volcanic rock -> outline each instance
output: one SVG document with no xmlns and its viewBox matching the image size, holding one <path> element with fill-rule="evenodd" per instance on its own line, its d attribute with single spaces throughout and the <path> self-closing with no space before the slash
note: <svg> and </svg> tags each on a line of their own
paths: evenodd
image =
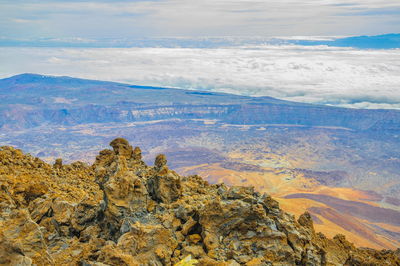
<svg viewBox="0 0 400 266">
<path fill-rule="evenodd" d="M 306 212 L 297 219 L 281 210 L 278 203 L 268 195 L 259 193 L 249 187 L 228 187 L 223 184 L 210 185 L 199 176 L 181 176 L 169 169 L 165 155 L 157 155 L 154 167 L 147 166 L 142 160 L 140 148 L 133 148 L 125 139 L 117 138 L 110 143 L 113 149 L 101 151 L 92 166 L 79 162 L 64 166 L 61 160 L 51 166 L 40 160 L 11 147 L 0 147 L 0 264 L 9 265 L 173 265 L 179 262 L 201 265 L 371 265 L 400 265 L 400 251 L 363 249 L 357 248 L 341 235 L 329 239 L 320 233 L 315 232 L 310 214 Z"/>
</svg>

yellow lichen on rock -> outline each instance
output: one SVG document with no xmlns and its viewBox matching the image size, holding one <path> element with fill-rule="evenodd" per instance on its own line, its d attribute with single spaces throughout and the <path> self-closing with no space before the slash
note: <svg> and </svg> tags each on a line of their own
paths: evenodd
<svg viewBox="0 0 400 266">
<path fill-rule="evenodd" d="M 196 259 L 192 259 L 191 255 L 189 255 L 187 256 L 179 262 L 174 265 L 175 266 L 195 266 L 199 263 L 198 262 Z"/>
</svg>

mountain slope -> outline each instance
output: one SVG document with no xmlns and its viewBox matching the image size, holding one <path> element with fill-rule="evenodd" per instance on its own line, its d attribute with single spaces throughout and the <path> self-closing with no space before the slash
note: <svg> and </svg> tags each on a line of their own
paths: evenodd
<svg viewBox="0 0 400 266">
<path fill-rule="evenodd" d="M 0 80 L 0 94 L 2 101 L 0 108 L 1 119 L 0 126 L 4 128 L 27 128 L 45 123 L 64 125 L 74 125 L 97 122 L 122 122 L 145 121 L 161 119 L 178 118 L 218 119 L 224 122 L 235 124 L 286 124 L 306 126 L 318 126 L 341 127 L 356 130 L 400 130 L 400 111 L 388 110 L 362 110 L 339 108 L 289 102 L 267 97 L 256 98 L 217 93 L 192 91 L 164 88 L 134 86 L 116 83 L 85 80 L 66 77 L 54 77 L 31 74 L 24 74 L 6 79 Z"/>
<path fill-rule="evenodd" d="M 315 233 L 310 215 L 306 212 L 296 221 L 293 216 L 282 211 L 277 202 L 267 195 L 255 192 L 253 188 L 239 187 L 227 188 L 224 184 L 210 185 L 198 176 L 182 177 L 168 168 L 165 155 L 156 156 L 154 167 L 147 166 L 142 160 L 140 149 L 131 147 L 125 139 L 115 139 L 110 144 L 114 150 L 102 150 L 91 167 L 79 162 L 63 166 L 61 159 L 51 166 L 38 159 L 10 147 L 0 147 L 0 210 L 1 216 L 0 225 L 0 260 L 2 264 L 23 265 L 63 265 L 170 265 L 190 255 L 198 259 L 200 265 L 315 265 L 393 265 L 400 264 L 399 252 L 356 248 L 341 235 L 329 240 L 322 233 Z"/>
</svg>

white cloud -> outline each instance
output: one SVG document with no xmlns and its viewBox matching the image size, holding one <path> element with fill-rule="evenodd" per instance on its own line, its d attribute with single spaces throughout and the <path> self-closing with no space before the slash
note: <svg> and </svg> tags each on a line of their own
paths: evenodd
<svg viewBox="0 0 400 266">
<path fill-rule="evenodd" d="M 400 108 L 400 50 L 359 50 L 347 48 L 286 46 L 261 46 L 250 47 L 215 49 L 153 48 L 62 49 L 58 48 L 0 48 L 0 72 L 2 77 L 26 72 L 56 75 L 66 75 L 94 79 L 116 81 L 142 85 L 162 86 L 208 90 L 255 96 L 270 96 L 288 100 L 327 104 L 339 106 L 370 108 Z"/>
</svg>

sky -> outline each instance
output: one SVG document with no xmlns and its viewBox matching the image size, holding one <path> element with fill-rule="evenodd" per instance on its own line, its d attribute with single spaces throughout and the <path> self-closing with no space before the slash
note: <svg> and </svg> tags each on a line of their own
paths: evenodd
<svg viewBox="0 0 400 266">
<path fill-rule="evenodd" d="M 77 41 L 82 40 L 104 38 L 138 38 L 167 37 L 230 36 L 291 36 L 295 35 L 314 36 L 324 36 L 373 35 L 396 32 L 400 32 L 400 1 L 396 0 L 234 0 L 118 0 L 112 1 L 100 0 L 96 1 L 72 0 L 0 0 L 0 38 L 27 39 L 52 38 L 69 39 Z"/>
</svg>

